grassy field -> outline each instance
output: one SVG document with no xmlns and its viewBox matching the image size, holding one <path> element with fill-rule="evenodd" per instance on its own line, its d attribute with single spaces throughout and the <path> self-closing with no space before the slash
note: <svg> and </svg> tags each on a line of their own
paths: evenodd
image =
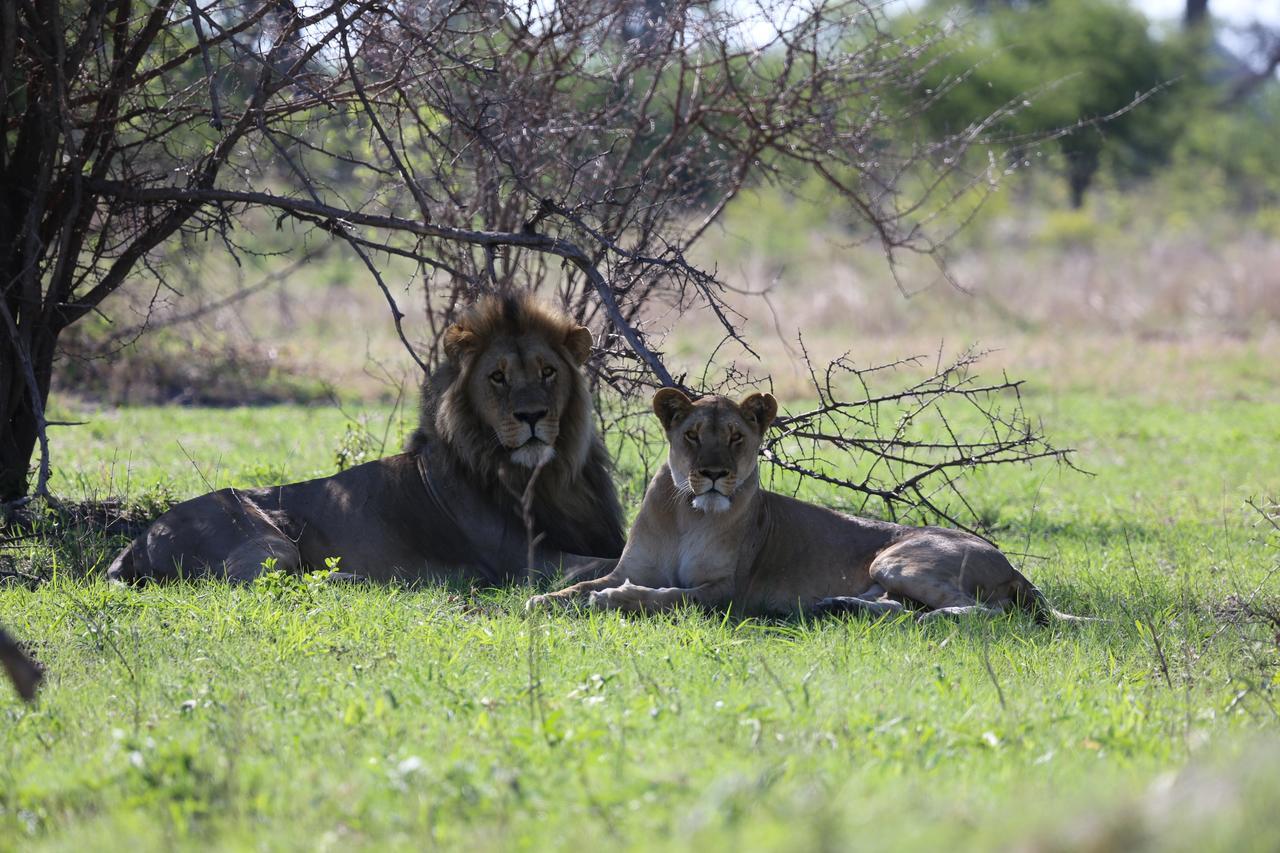
<svg viewBox="0 0 1280 853">
<path fill-rule="evenodd" d="M 1280 648 L 1264 614 L 1231 607 L 1233 595 L 1280 612 L 1276 518 L 1259 511 L 1280 485 L 1280 394 L 1252 359 L 1226 348 L 1183 357 L 1187 371 L 1160 373 L 1160 382 L 1087 386 L 1088 364 L 1035 366 L 1027 406 L 1093 476 L 1051 467 L 994 470 L 972 478 L 966 490 L 1001 542 L 1061 609 L 1110 618 L 1109 624 L 1038 627 L 1022 616 L 922 626 L 906 621 L 740 622 L 694 612 L 644 619 L 594 615 L 523 616 L 524 590 L 337 588 L 300 578 L 273 578 L 243 589 L 215 583 L 136 590 L 110 588 L 94 578 L 112 545 L 19 554 L 31 569 L 55 579 L 34 590 L 0 587 L 0 622 L 31 643 L 51 674 L 40 703 L 28 709 L 0 690 L 0 849 L 345 848 L 553 848 L 716 849 L 923 848 L 1276 850 L 1279 845 Z M 65 404 L 58 417 L 91 421 L 62 436 L 56 491 L 70 497 L 125 493 L 141 504 L 197 493 L 208 485 L 253 484 L 332 472 L 348 419 L 332 408 L 97 410 Z M 396 446 L 405 424 L 393 410 L 361 409 L 371 431 Z M 638 462 L 624 459 L 619 474 L 631 495 L 641 486 Z M 1165 357 L 1155 345 L 1127 353 L 1134 364 Z M 1114 358 L 1094 356 L 1094 373 L 1114 372 Z M 808 495 L 838 505 L 837 494 Z"/>
</svg>

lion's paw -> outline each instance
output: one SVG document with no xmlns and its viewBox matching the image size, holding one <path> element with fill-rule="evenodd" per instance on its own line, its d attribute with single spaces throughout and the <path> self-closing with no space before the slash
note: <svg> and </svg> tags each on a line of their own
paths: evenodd
<svg viewBox="0 0 1280 853">
<path fill-rule="evenodd" d="M 530 613 L 536 610 L 541 611 L 564 610 L 574 607 L 579 601 L 578 596 L 550 593 L 531 597 L 527 600 L 525 606 L 525 612 Z"/>
<path fill-rule="evenodd" d="M 603 610 L 627 610 L 634 609 L 639 599 L 635 591 L 642 589 L 629 581 L 625 581 L 622 585 L 590 593 L 589 605 L 594 609 Z"/>
</svg>

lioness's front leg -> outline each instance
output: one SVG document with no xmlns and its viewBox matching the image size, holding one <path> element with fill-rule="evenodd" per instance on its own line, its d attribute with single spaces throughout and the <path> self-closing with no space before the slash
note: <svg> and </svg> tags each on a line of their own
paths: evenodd
<svg viewBox="0 0 1280 853">
<path fill-rule="evenodd" d="M 581 582 L 552 593 L 534 596 L 527 600 L 525 607 L 526 613 L 538 609 L 556 607 L 568 607 L 578 599 L 584 598 L 597 591 L 624 584 L 625 580 L 612 573 L 601 578 Z"/>
<path fill-rule="evenodd" d="M 594 609 L 634 612 L 653 612 L 667 610 L 686 603 L 714 607 L 728 603 L 729 585 L 719 582 L 709 582 L 690 588 L 674 587 L 655 588 L 635 585 L 629 582 L 590 593 L 590 604 Z"/>
</svg>

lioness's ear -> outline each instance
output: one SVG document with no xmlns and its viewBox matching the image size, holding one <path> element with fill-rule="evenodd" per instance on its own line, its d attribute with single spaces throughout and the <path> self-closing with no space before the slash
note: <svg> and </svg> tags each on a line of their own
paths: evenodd
<svg viewBox="0 0 1280 853">
<path fill-rule="evenodd" d="M 658 390 L 653 399 L 653 409 L 665 429 L 670 429 L 672 423 L 678 418 L 686 414 L 692 407 L 692 403 L 686 395 L 678 389 L 669 387 Z"/>
<path fill-rule="evenodd" d="M 768 393 L 755 393 L 742 400 L 739 407 L 745 415 L 754 421 L 762 435 L 769 427 L 777 415 L 777 403 L 774 397 Z"/>
<path fill-rule="evenodd" d="M 590 356 L 594 341 L 590 330 L 583 326 L 577 326 L 567 333 L 564 344 L 569 353 L 579 365 L 584 364 Z"/>
<path fill-rule="evenodd" d="M 445 330 L 443 338 L 443 348 L 447 358 L 456 362 L 464 353 L 469 351 L 475 346 L 476 340 L 475 334 L 456 322 Z"/>
</svg>

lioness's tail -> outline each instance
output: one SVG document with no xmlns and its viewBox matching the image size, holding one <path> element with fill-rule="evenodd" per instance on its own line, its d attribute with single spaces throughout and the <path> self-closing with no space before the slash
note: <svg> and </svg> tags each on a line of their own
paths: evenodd
<svg viewBox="0 0 1280 853">
<path fill-rule="evenodd" d="M 1103 618 L 1079 616 L 1065 613 L 1054 608 L 1043 593 L 1034 584 L 1020 574 L 1014 592 L 1014 600 L 1022 607 L 1030 612 L 1039 624 L 1048 625 L 1054 620 L 1079 623 L 1101 623 L 1110 621 Z"/>
</svg>

